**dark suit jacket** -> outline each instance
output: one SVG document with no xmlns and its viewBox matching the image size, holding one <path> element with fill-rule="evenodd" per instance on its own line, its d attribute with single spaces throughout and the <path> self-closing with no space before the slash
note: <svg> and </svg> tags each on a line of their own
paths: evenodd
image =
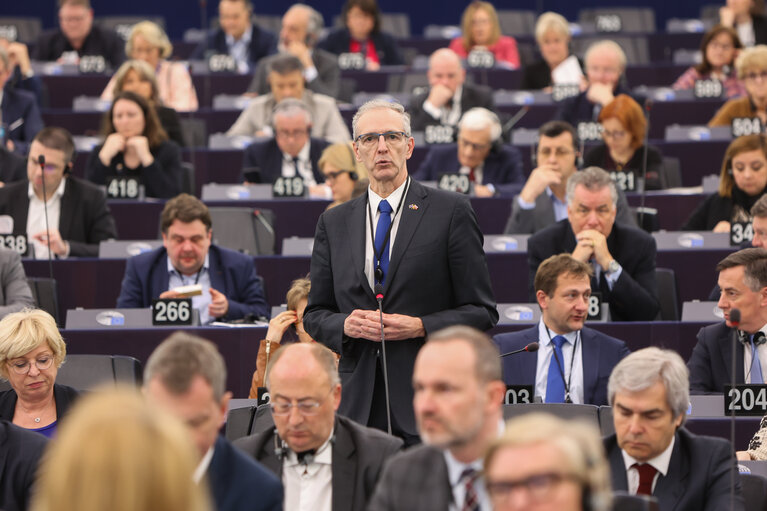
<svg viewBox="0 0 767 511">
<path fill-rule="evenodd" d="M 0 508 L 6 511 L 26 511 L 29 506 L 32 487 L 35 481 L 37 469 L 48 441 L 43 435 L 13 425 L 10 421 L 0 420 Z"/>
<path fill-rule="evenodd" d="M 261 183 L 272 183 L 278 177 L 282 175 L 283 155 L 278 146 L 275 138 L 270 138 L 266 140 L 256 141 L 245 149 L 243 160 L 243 169 L 256 167 L 260 169 Z M 325 181 L 324 174 L 319 170 L 318 161 L 325 148 L 330 144 L 326 140 L 315 138 L 311 138 L 309 156 L 315 181 L 319 184 Z"/>
<path fill-rule="evenodd" d="M 73 388 L 64 385 L 54 384 L 54 399 L 56 406 L 57 421 L 59 421 L 66 415 L 80 395 L 79 391 Z M 18 398 L 16 392 L 12 389 L 6 391 L 0 392 L 0 420 L 12 421 L 15 413 L 15 408 Z"/>
<path fill-rule="evenodd" d="M 183 137 L 183 132 L 178 113 L 175 109 L 156 104 L 155 109 L 162 126 L 166 132 L 169 139 L 179 145 L 179 147 L 183 147 L 186 145 Z"/>
<path fill-rule="evenodd" d="M 251 39 L 248 59 L 252 68 L 261 58 L 276 53 L 278 40 L 277 35 L 252 23 Z M 200 42 L 190 56 L 190 60 L 199 60 L 207 58 L 208 55 L 219 54 L 229 54 L 229 50 L 226 42 L 226 34 L 221 28 L 210 30 L 205 41 Z"/>
<path fill-rule="evenodd" d="M 68 176 L 61 202 L 61 211 L 58 229 L 63 239 L 70 243 L 70 256 L 97 257 L 100 241 L 117 238 L 117 233 L 115 223 L 107 204 L 104 192 L 94 185 L 76 177 Z M 14 220 L 14 235 L 26 234 L 27 219 L 29 207 L 28 184 L 25 180 L 0 188 L 0 215 L 4 214 L 12 216 Z"/>
<path fill-rule="evenodd" d="M 663 511 L 718 511 L 730 509 L 730 470 L 735 461 L 733 448 L 729 441 L 719 438 L 694 435 L 681 427 L 675 434 L 675 442 L 666 476 L 659 476 L 653 494 L 659 501 L 659 508 Z M 611 435 L 603 440 L 610 465 L 612 489 L 627 491 L 628 487 L 625 465 L 616 435 Z M 744 511 L 744 503 L 742 498 L 739 478 L 736 475 L 735 504 L 734 511 Z"/>
<path fill-rule="evenodd" d="M 145 187 L 146 196 L 156 198 L 171 198 L 181 193 L 181 185 L 183 172 L 179 147 L 173 141 L 164 141 L 158 146 L 150 149 L 155 161 L 147 167 L 140 165 L 135 169 L 129 169 L 124 166 L 124 156 L 122 152 L 115 155 L 109 166 L 105 166 L 98 157 L 104 144 L 97 145 L 89 155 L 86 164 L 85 175 L 88 180 L 97 184 L 105 184 L 108 176 L 122 174 L 140 178 Z"/>
<path fill-rule="evenodd" d="M 614 366 L 630 352 L 624 342 L 584 326 L 581 332 L 583 375 L 584 403 L 600 406 L 608 405 L 607 382 Z M 521 353 L 503 358 L 503 368 L 504 380 L 507 385 L 535 385 L 537 374 L 536 355 Z M 525 330 L 509 333 L 495 335 L 493 339 L 502 354 L 523 348 L 530 343 L 539 341 L 539 324 Z"/>
<path fill-rule="evenodd" d="M 474 107 L 483 107 L 491 111 L 495 111 L 495 106 L 492 94 L 492 90 L 486 87 L 465 83 L 464 82 L 461 95 L 461 113 L 465 112 Z M 440 124 L 440 119 L 435 119 L 423 109 L 423 105 L 428 97 L 429 91 L 413 96 L 407 109 L 411 116 L 411 128 L 415 131 L 423 131 L 429 125 Z"/>
<path fill-rule="evenodd" d="M 395 39 L 387 33 L 381 32 L 375 32 L 370 34 L 369 39 L 373 42 L 381 65 L 404 65 L 405 63 L 402 53 Z M 326 37 L 318 43 L 317 47 L 321 49 L 337 55 L 349 52 L 351 37 L 347 27 L 340 27 L 330 31 Z"/>
<path fill-rule="evenodd" d="M 112 70 L 116 70 L 126 59 L 125 50 L 125 43 L 116 32 L 101 27 L 94 23 L 81 48 L 76 52 L 81 56 L 103 56 L 106 62 L 111 66 Z M 60 30 L 56 28 L 45 32 L 39 36 L 30 56 L 32 60 L 43 61 L 55 61 L 65 52 L 75 50 Z"/>
<path fill-rule="evenodd" d="M 597 118 L 594 114 L 594 105 L 587 97 L 587 90 L 578 95 L 563 100 L 555 116 L 555 120 L 562 120 L 567 122 L 576 127 L 579 122 L 588 122 L 592 121 L 596 122 Z M 619 83 L 614 92 L 615 96 L 622 94 L 626 94 L 632 97 L 640 106 L 644 104 L 645 97 L 630 93 L 628 89 Z"/>
<path fill-rule="evenodd" d="M 611 320 L 616 321 L 649 321 L 655 318 L 659 310 L 655 272 L 656 246 L 654 238 L 645 232 L 638 229 L 624 226 L 616 222 L 607 238 L 608 250 L 623 268 L 620 276 L 610 291 L 604 281 L 597 286 L 592 278 L 592 291 L 602 292 L 602 300 L 610 304 Z M 529 284 L 530 298 L 534 303 L 534 277 L 540 263 L 550 256 L 562 253 L 572 253 L 576 245 L 576 240 L 568 219 L 564 219 L 540 231 L 528 239 Z"/>
<path fill-rule="evenodd" d="M 538 56 L 536 61 L 530 64 L 523 66 L 523 74 L 521 84 L 519 88 L 522 90 L 536 90 L 545 88 L 553 85 L 552 83 L 551 74 L 552 70 L 542 57 Z M 584 64 L 579 60 L 582 69 Z"/>
<path fill-rule="evenodd" d="M 383 310 L 388 313 L 406 314 L 421 318 L 427 334 L 451 325 L 462 324 L 485 330 L 495 326 L 498 317 L 476 216 L 465 196 L 426 187 L 412 180 L 404 201 L 397 234 L 392 248 L 388 273 L 384 288 Z M 323 213 L 317 225 L 311 264 L 312 285 L 304 318 L 305 328 L 313 337 L 341 355 L 339 370 L 344 388 L 339 413 L 367 425 L 376 374 L 377 355 L 381 343 L 345 337 L 344 320 L 355 309 L 377 310 L 377 302 L 364 271 L 368 194 L 359 197 Z M 413 411 L 411 378 L 416 354 L 424 342 L 423 337 L 386 344 L 392 414 L 407 433 L 416 434 Z"/>
<path fill-rule="evenodd" d="M 6 184 L 27 179 L 26 164 L 26 159 L 18 154 L 8 151 L 5 146 L 0 147 L 0 181 Z"/>
<path fill-rule="evenodd" d="M 426 445 L 419 445 L 394 456 L 387 462 L 367 511 L 447 511 L 453 500 L 453 496 L 446 462 L 442 450 Z"/>
<path fill-rule="evenodd" d="M 491 149 L 483 164 L 483 172 L 482 185 L 493 184 L 499 193 L 510 196 L 519 191 L 525 180 L 523 169 L 521 152 L 516 148 L 509 145 L 503 145 L 498 149 Z M 447 173 L 458 173 L 461 165 L 458 159 L 456 143 L 432 146 L 422 164 L 412 178 L 422 181 L 437 181 L 441 175 Z"/>
<path fill-rule="evenodd" d="M 37 134 L 43 127 L 43 120 L 35 97 L 31 92 L 13 89 L 5 89 L 0 107 L 2 111 L 2 122 L 6 130 L 5 139 L 14 141 L 15 147 L 14 151 L 19 154 L 26 154 L 27 148 Z"/>
<path fill-rule="evenodd" d="M 393 437 L 375 429 L 364 427 L 342 416 L 336 416 L 332 449 L 332 511 L 350 511 L 363 510 L 372 495 L 386 460 L 401 449 L 403 443 L 401 439 Z M 276 430 L 272 429 L 260 434 L 238 439 L 233 444 L 250 455 L 279 477 L 282 473 L 282 461 L 274 452 Z"/>
<path fill-rule="evenodd" d="M 282 511 L 283 501 L 283 490 L 281 482 L 271 472 L 236 448 L 223 437 L 219 436 L 216 440 L 213 457 L 207 471 L 207 476 L 211 492 L 217 511 Z"/>
<path fill-rule="evenodd" d="M 314 92 L 337 98 L 340 88 L 340 70 L 336 55 L 324 50 L 315 47 L 312 51 L 312 60 L 317 71 L 317 76 L 311 81 L 307 82 L 307 87 Z M 255 92 L 259 94 L 269 94 L 271 91 L 268 81 L 268 69 L 270 62 L 275 58 L 271 56 L 263 59 L 257 64 L 254 76 L 248 88 L 248 92 Z"/>
<path fill-rule="evenodd" d="M 755 41 L 755 45 L 767 44 L 767 18 L 762 15 L 752 15 L 752 23 L 754 31 Z"/>
<path fill-rule="evenodd" d="M 252 257 L 212 244 L 209 249 L 210 278 L 212 287 L 225 295 L 229 302 L 229 309 L 225 319 L 239 319 L 251 313 L 257 316 L 269 317 L 270 311 L 265 299 L 263 291 L 257 277 L 255 265 Z M 153 298 L 157 298 L 163 292 L 168 290 L 169 276 L 167 269 L 167 252 L 163 247 L 129 258 L 117 303 L 117 308 L 140 308 L 149 307 Z"/>
<path fill-rule="evenodd" d="M 698 341 L 694 348 L 687 365 L 690 372 L 690 391 L 694 394 L 722 394 L 724 385 L 732 385 L 732 355 L 733 329 L 726 326 L 725 321 L 701 328 L 697 335 Z M 744 345 L 740 342 L 736 342 L 736 385 L 745 383 L 744 366 Z"/>
</svg>

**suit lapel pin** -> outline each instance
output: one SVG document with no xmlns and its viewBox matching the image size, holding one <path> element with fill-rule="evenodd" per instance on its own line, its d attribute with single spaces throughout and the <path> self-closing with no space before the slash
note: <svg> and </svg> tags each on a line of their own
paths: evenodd
<svg viewBox="0 0 767 511">
<path fill-rule="evenodd" d="M 419 207 L 418 206 L 417 204 L 409 204 L 408 208 L 412 210 L 417 211 Z"/>
</svg>

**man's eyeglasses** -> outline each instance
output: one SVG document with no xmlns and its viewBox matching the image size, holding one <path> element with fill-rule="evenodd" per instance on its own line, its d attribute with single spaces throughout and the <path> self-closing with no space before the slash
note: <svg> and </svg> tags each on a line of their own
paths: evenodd
<svg viewBox="0 0 767 511">
<path fill-rule="evenodd" d="M 302 416 L 311 416 L 315 415 L 319 412 L 319 408 L 322 404 L 332 392 L 335 389 L 331 388 L 329 392 L 321 399 L 308 398 L 299 400 L 294 403 L 290 401 L 278 398 L 270 402 L 269 405 L 274 416 L 289 416 L 294 407 Z"/>
<path fill-rule="evenodd" d="M 458 140 L 459 145 L 463 148 L 471 148 L 473 151 L 478 152 L 486 150 L 491 147 L 491 143 L 479 144 L 471 142 L 463 138 L 459 137 Z"/>
<path fill-rule="evenodd" d="M 45 173 L 52 173 L 56 172 L 59 168 L 59 166 L 52 163 L 47 163 L 42 166 Z M 40 166 L 38 160 L 35 158 L 30 157 L 29 162 L 37 168 L 41 167 Z"/>
<path fill-rule="evenodd" d="M 378 145 L 380 137 L 383 137 L 387 147 L 397 147 L 402 145 L 409 138 L 408 134 L 402 131 L 386 131 L 388 132 L 376 133 L 367 133 L 359 135 L 356 139 L 356 142 L 364 148 L 369 149 Z"/>
<path fill-rule="evenodd" d="M 35 360 L 31 361 L 25 359 L 23 360 L 18 360 L 8 363 L 11 369 L 15 374 L 22 375 L 26 375 L 30 370 L 33 362 L 40 371 L 49 369 L 53 363 L 53 356 L 49 355 L 45 355 Z"/>
<path fill-rule="evenodd" d="M 562 147 L 558 147 L 554 149 L 547 147 L 539 147 L 538 152 L 541 157 L 548 158 L 553 152 L 556 157 L 562 157 L 567 156 L 573 153 L 575 151 Z"/>
<path fill-rule="evenodd" d="M 283 138 L 295 138 L 308 135 L 308 130 L 306 129 L 288 130 L 280 129 L 276 129 L 276 135 Z"/>
</svg>

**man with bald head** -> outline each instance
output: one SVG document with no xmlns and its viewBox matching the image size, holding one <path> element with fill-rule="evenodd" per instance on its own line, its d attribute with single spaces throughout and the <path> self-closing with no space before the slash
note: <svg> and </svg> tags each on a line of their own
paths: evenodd
<svg viewBox="0 0 767 511">
<path fill-rule="evenodd" d="M 429 90 L 413 97 L 408 108 L 411 117 L 412 129 L 416 131 L 422 131 L 429 125 L 443 125 L 456 126 L 464 113 L 473 107 L 482 107 L 492 111 L 495 109 L 491 90 L 485 87 L 465 83 L 466 73 L 457 54 L 450 49 L 442 48 L 434 52 L 429 59 L 429 67 L 427 74 L 429 85 Z"/>
<path fill-rule="evenodd" d="M 324 50 L 315 47 L 324 27 L 324 19 L 320 13 L 306 4 L 298 3 L 292 5 L 284 14 L 279 35 L 278 53 L 289 54 L 298 58 L 303 65 L 303 73 L 306 83 L 306 87 L 314 92 L 334 97 L 338 96 L 340 84 L 340 70 L 336 56 Z M 263 59 L 258 63 L 254 77 L 247 91 L 262 94 L 270 93 L 267 74 L 271 60 L 275 57 L 270 56 Z"/>
<path fill-rule="evenodd" d="M 385 460 L 401 448 L 403 441 L 379 431 L 362 426 L 336 413 L 341 400 L 341 386 L 334 355 L 329 349 L 318 343 L 296 343 L 285 347 L 276 352 L 267 368 L 266 386 L 270 391 L 272 416 L 276 427 L 236 441 L 236 445 L 281 477 L 285 490 L 285 509 L 312 509 L 320 511 L 363 510 L 374 489 Z"/>
</svg>

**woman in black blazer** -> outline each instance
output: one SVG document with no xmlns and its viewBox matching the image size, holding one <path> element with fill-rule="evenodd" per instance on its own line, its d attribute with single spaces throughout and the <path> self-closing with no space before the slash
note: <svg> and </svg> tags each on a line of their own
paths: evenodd
<svg viewBox="0 0 767 511">
<path fill-rule="evenodd" d="M 106 137 L 104 143 L 94 148 L 89 157 L 86 166 L 86 178 L 97 184 L 105 184 L 109 175 L 122 175 L 139 178 L 145 189 L 147 197 L 164 198 L 171 198 L 180 193 L 183 172 L 178 145 L 169 140 L 154 111 L 143 97 L 133 92 L 124 91 L 116 95 L 113 103 L 105 118 L 104 133 Z"/>
</svg>

